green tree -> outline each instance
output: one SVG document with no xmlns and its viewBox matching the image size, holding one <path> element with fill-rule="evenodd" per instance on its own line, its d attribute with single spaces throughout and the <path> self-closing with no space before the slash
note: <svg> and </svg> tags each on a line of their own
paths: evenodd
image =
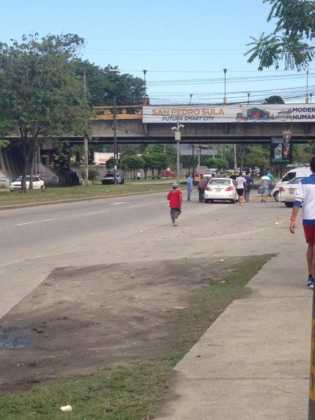
<svg viewBox="0 0 315 420">
<path fill-rule="evenodd" d="M 293 144 L 292 147 L 292 158 L 294 163 L 301 164 L 309 164 L 309 162 L 314 155 L 315 153 L 315 145 L 311 142 L 308 144 Z"/>
<path fill-rule="evenodd" d="M 75 72 L 82 80 L 85 76 L 88 97 L 90 104 L 94 106 L 113 105 L 114 101 L 115 101 L 117 105 L 136 104 L 142 103 L 145 92 L 145 88 L 143 79 L 131 75 L 127 73 L 121 73 L 117 67 L 109 66 L 102 68 L 88 61 L 83 61 L 78 59 L 74 62 Z"/>
<path fill-rule="evenodd" d="M 227 162 L 225 160 L 217 158 L 213 158 L 211 157 L 207 159 L 206 162 L 207 167 L 212 168 L 222 169 L 226 169 L 228 166 Z"/>
<path fill-rule="evenodd" d="M 23 36 L 21 42 L 14 40 L 9 44 L 0 43 L 0 121 L 3 121 L 7 128 L 7 132 L 11 129 L 17 134 L 24 158 L 23 185 L 25 191 L 25 177 L 27 173 L 32 174 L 33 162 L 35 152 L 40 143 L 44 138 L 58 134 L 71 133 L 79 135 L 86 135 L 89 113 L 86 98 L 81 79 L 75 75 L 72 63 L 78 49 L 84 43 L 81 38 L 73 34 L 59 35 L 51 35 L 41 38 L 37 35 Z"/>
<path fill-rule="evenodd" d="M 270 148 L 269 146 L 261 145 L 250 145 L 246 150 L 246 152 L 244 156 L 244 166 L 247 167 L 254 167 L 256 166 L 260 168 L 268 168 L 270 164 Z"/>
<path fill-rule="evenodd" d="M 248 45 L 252 48 L 245 54 L 249 55 L 248 61 L 252 62 L 257 59 L 259 64 L 259 70 L 273 66 L 279 69 L 280 63 L 284 61 L 286 68 L 302 68 L 308 65 L 312 60 L 314 56 L 314 46 L 313 42 L 315 31 L 315 4 L 313 0 L 263 0 L 271 5 L 271 9 L 268 17 L 268 21 L 275 20 L 276 24 L 273 33 L 267 35 L 263 33 L 259 38 L 252 37 L 252 42 Z"/>
<path fill-rule="evenodd" d="M 111 157 L 106 163 L 106 167 L 108 170 L 112 170 L 113 169 L 115 165 L 115 161 L 113 157 Z"/>
<path fill-rule="evenodd" d="M 183 168 L 188 169 L 189 174 L 190 173 L 192 169 L 192 168 L 196 168 L 198 161 L 198 160 L 197 156 L 187 155 L 183 155 L 185 156 L 181 156 L 181 162 L 183 166 Z"/>
<path fill-rule="evenodd" d="M 157 145 L 149 145 L 146 149 L 143 155 L 144 163 L 145 177 L 149 168 L 152 172 L 152 176 L 155 177 L 155 169 L 159 177 L 162 170 L 167 168 L 169 164 L 169 157 L 166 152 L 164 152 L 163 146 Z"/>
<path fill-rule="evenodd" d="M 271 96 L 265 99 L 264 103 L 267 104 L 285 104 L 285 102 L 281 96 L 280 96 L 275 95 Z"/>
<path fill-rule="evenodd" d="M 132 171 L 133 175 L 133 178 L 135 178 L 135 171 L 139 169 L 143 169 L 145 164 L 144 159 L 136 154 L 132 153 L 126 153 L 121 157 L 120 162 L 120 167 L 125 170 L 130 171 Z"/>
</svg>

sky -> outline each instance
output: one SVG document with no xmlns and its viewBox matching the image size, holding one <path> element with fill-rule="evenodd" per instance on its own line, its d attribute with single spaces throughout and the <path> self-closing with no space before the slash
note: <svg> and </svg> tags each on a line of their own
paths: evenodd
<svg viewBox="0 0 315 420">
<path fill-rule="evenodd" d="M 257 63 L 249 65 L 245 56 L 251 36 L 257 37 L 263 32 L 270 33 L 274 25 L 267 22 L 269 6 L 261 0 L 132 0 L 107 1 L 103 0 L 13 0 L 2 6 L 1 14 L 0 41 L 8 43 L 11 38 L 19 39 L 22 34 L 38 33 L 43 36 L 47 34 L 76 33 L 85 39 L 85 45 L 81 52 L 81 57 L 101 66 L 118 65 L 121 72 L 143 77 L 143 70 L 147 70 L 146 75 L 148 93 L 153 103 L 213 103 L 223 101 L 224 81 L 223 68 L 227 69 L 227 96 L 229 102 L 260 100 L 275 93 L 296 102 L 303 102 L 303 98 L 292 98 L 306 93 L 306 73 L 271 69 L 261 72 L 257 71 Z M 309 86 L 315 85 L 315 65 L 310 65 Z"/>
</svg>

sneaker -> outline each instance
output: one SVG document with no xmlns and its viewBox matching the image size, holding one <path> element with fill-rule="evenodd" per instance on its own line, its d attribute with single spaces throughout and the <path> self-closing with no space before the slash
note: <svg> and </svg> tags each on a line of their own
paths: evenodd
<svg viewBox="0 0 315 420">
<path fill-rule="evenodd" d="M 309 276 L 307 282 L 307 284 L 308 288 L 313 289 L 314 289 L 315 284 L 313 283 L 315 283 L 313 277 L 311 276 Z"/>
</svg>

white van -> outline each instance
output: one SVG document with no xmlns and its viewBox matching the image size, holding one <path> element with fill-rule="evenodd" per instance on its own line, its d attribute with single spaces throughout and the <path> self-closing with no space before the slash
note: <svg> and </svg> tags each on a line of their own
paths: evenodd
<svg viewBox="0 0 315 420">
<path fill-rule="evenodd" d="M 272 194 L 273 198 L 277 201 L 279 201 L 279 191 L 280 187 L 287 184 L 295 178 L 306 177 L 310 176 L 312 172 L 309 166 L 302 166 L 304 167 L 299 167 L 291 169 L 287 172 L 285 174 L 276 184 L 272 192 Z"/>
</svg>

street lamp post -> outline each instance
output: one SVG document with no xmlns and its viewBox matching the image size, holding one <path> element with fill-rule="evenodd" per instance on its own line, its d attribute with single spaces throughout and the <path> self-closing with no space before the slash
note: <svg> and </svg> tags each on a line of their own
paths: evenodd
<svg viewBox="0 0 315 420">
<path fill-rule="evenodd" d="M 174 132 L 174 136 L 177 148 L 177 152 L 176 171 L 176 179 L 177 183 L 179 183 L 180 177 L 180 149 L 181 135 L 181 131 L 184 127 L 184 125 L 179 123 L 179 120 L 174 128 L 173 126 L 172 129 Z"/>
</svg>

